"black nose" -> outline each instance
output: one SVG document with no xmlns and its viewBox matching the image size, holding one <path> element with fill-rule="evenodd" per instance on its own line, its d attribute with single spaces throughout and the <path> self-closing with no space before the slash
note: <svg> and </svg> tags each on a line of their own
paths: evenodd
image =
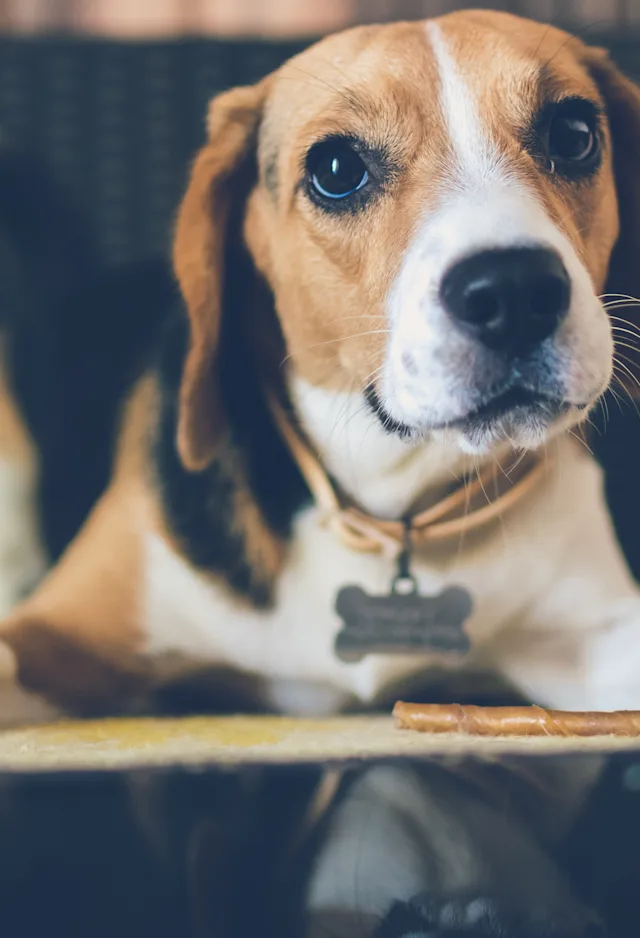
<svg viewBox="0 0 640 938">
<path fill-rule="evenodd" d="M 561 259 L 554 251 L 540 248 L 515 248 L 490 250 L 472 255 L 457 263 L 444 277 L 441 288 L 441 300 L 446 310 L 464 331 L 471 334 L 489 348 L 516 356 L 521 356 L 531 351 L 554 331 L 568 310 L 571 291 L 569 278 Z"/>
</svg>

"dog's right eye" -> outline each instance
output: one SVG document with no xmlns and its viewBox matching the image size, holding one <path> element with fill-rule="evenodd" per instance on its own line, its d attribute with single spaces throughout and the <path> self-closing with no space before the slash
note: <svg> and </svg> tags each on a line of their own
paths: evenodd
<svg viewBox="0 0 640 938">
<path fill-rule="evenodd" d="M 351 142 L 345 139 L 335 138 L 320 142 L 312 147 L 307 156 L 306 167 L 309 184 L 314 194 L 324 200 L 345 200 L 366 186 L 369 180 L 369 174 L 363 159 L 355 150 Z"/>
</svg>

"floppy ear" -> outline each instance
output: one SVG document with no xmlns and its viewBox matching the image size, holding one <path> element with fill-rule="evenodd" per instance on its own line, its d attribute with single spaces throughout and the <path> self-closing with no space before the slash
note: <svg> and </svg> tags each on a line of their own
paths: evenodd
<svg viewBox="0 0 640 938">
<path fill-rule="evenodd" d="M 224 429 L 215 362 L 221 325 L 225 258 L 228 222 L 235 202 L 245 194 L 250 174 L 255 171 L 255 142 L 268 82 L 267 78 L 256 86 L 236 88 L 215 98 L 210 106 L 207 125 L 208 142 L 196 157 L 185 196 L 179 209 L 173 249 L 174 268 L 186 307 L 189 323 L 189 340 L 179 394 L 177 449 L 186 469 L 196 471 L 206 468 L 213 459 L 216 443 Z"/>
<path fill-rule="evenodd" d="M 627 294 L 632 297 L 640 297 L 640 88 L 622 74 L 603 49 L 591 48 L 587 50 L 588 68 L 598 84 L 605 101 L 607 117 L 611 131 L 615 180 L 620 221 L 620 233 L 611 258 L 606 288 L 607 293 Z"/>
</svg>

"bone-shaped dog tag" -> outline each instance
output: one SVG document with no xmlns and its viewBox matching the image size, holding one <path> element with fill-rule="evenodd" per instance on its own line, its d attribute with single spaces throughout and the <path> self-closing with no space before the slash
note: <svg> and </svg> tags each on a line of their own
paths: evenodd
<svg viewBox="0 0 640 938">
<path fill-rule="evenodd" d="M 471 595 L 462 587 L 449 587 L 437 596 L 424 596 L 419 593 L 416 579 L 411 573 L 412 532 L 411 519 L 406 519 L 403 544 L 397 559 L 397 572 L 388 595 L 371 596 L 357 586 L 346 586 L 337 593 L 335 608 L 343 621 L 343 628 L 337 635 L 334 647 L 336 655 L 345 662 L 356 662 L 371 653 L 392 654 L 430 653 L 463 656 L 470 651 L 470 641 L 463 626 L 473 610 Z"/>
<path fill-rule="evenodd" d="M 357 662 L 369 654 L 398 654 L 425 653 L 465 655 L 470 651 L 470 640 L 464 630 L 464 625 L 472 610 L 471 595 L 464 588 L 452 587 L 435 596 L 419 595 L 415 582 L 411 580 L 411 589 L 407 592 L 400 592 L 398 581 L 395 581 L 390 595 L 371 596 L 357 586 L 346 586 L 338 592 L 335 609 L 343 621 L 343 628 L 337 635 L 334 646 L 336 655 L 345 662 Z"/>
</svg>

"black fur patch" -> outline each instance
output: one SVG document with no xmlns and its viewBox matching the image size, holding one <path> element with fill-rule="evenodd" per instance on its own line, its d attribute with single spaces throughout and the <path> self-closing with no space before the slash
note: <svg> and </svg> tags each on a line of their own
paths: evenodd
<svg viewBox="0 0 640 938">
<path fill-rule="evenodd" d="M 247 560 L 244 535 L 234 511 L 233 496 L 240 486 L 246 486 L 273 532 L 281 538 L 289 537 L 294 514 L 309 498 L 309 493 L 270 416 L 259 377 L 243 338 L 239 310 L 227 309 L 223 318 L 223 333 L 218 358 L 223 404 L 229 427 L 229 437 L 216 460 L 204 471 L 193 473 L 185 470 L 176 450 L 177 401 L 188 339 L 187 320 L 183 310 L 176 310 L 163 337 L 159 372 L 161 395 L 161 412 L 156 451 L 158 474 L 168 524 L 190 561 L 197 567 L 223 575 L 232 588 L 258 606 L 268 606 L 272 599 L 272 584 L 264 581 Z"/>
</svg>

